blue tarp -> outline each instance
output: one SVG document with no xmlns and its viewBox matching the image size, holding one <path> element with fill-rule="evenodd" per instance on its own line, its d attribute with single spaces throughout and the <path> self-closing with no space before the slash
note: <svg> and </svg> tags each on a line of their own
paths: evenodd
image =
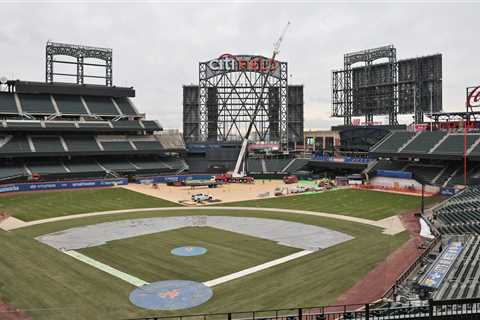
<svg viewBox="0 0 480 320">
<path fill-rule="evenodd" d="M 18 192 L 27 191 L 49 190 L 64 189 L 90 188 L 95 187 L 105 187 L 117 185 L 124 185 L 128 184 L 128 179 L 124 178 L 120 178 L 116 179 L 106 179 L 84 180 L 69 181 L 51 182 L 28 183 L 12 184 L 0 186 L 0 193 Z"/>
</svg>

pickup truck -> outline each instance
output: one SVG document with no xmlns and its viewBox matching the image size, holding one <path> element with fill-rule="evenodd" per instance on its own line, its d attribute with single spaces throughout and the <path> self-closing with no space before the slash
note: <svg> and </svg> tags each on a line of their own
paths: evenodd
<svg viewBox="0 0 480 320">
<path fill-rule="evenodd" d="M 192 201 L 197 202 L 208 201 L 213 199 L 212 196 L 210 196 L 206 194 L 198 193 L 200 194 L 195 194 L 191 196 Z"/>
</svg>

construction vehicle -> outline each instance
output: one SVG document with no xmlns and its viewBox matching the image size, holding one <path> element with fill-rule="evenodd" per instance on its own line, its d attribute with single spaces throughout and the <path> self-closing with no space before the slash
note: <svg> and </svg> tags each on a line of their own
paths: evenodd
<svg viewBox="0 0 480 320">
<path fill-rule="evenodd" d="M 247 149 L 251 132 L 255 122 L 256 117 L 263 99 L 264 92 L 268 81 L 268 79 L 271 74 L 273 68 L 269 68 L 265 76 L 261 89 L 260 94 L 256 103 L 252 118 L 246 133 L 243 140 L 242 144 L 235 167 L 233 173 L 233 178 L 241 178 L 246 175 L 245 170 L 245 160 L 247 153 Z M 275 61 L 275 59 L 280 50 L 280 46 L 284 36 L 287 30 L 290 25 L 290 22 L 288 22 L 281 35 L 278 40 L 274 44 L 273 52 L 272 56 L 271 61 Z"/>
<path fill-rule="evenodd" d="M 285 176 L 283 179 L 284 183 L 286 184 L 290 184 L 297 183 L 298 181 L 298 177 L 294 175 L 289 175 L 291 176 Z"/>
<path fill-rule="evenodd" d="M 254 183 L 254 178 L 246 175 L 240 176 L 235 177 L 232 173 L 226 173 L 226 174 L 215 176 L 215 181 L 222 183 Z"/>
</svg>

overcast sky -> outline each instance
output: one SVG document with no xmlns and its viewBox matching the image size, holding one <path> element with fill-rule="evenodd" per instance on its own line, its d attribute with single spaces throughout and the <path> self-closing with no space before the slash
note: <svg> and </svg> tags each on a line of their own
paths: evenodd
<svg viewBox="0 0 480 320">
<path fill-rule="evenodd" d="M 278 59 L 289 62 L 290 84 L 304 84 L 305 116 L 305 128 L 325 128 L 342 121 L 330 118 L 330 100 L 331 70 L 343 67 L 343 53 L 394 43 L 399 59 L 438 53 L 443 53 L 443 110 L 464 110 L 465 86 L 480 84 L 479 60 L 480 44 L 478 30 L 480 2 L 461 3 L 351 2 L 338 3 L 292 2 L 275 3 L 234 2 L 176 3 L 149 2 L 137 3 L 23 3 L 19 4 L 0 2 L 0 76 L 23 80 L 44 81 L 45 63 L 44 47 L 47 40 L 113 48 L 114 62 L 114 85 L 135 87 L 137 95 L 134 103 L 151 119 L 157 119 L 167 128 L 182 128 L 182 84 L 198 83 L 198 62 L 218 57 L 221 53 L 271 55 L 272 45 L 288 21 L 292 23 L 285 38 Z"/>
</svg>

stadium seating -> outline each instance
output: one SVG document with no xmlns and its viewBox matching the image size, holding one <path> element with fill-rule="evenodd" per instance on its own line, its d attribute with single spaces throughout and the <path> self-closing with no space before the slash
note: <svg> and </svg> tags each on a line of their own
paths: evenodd
<svg viewBox="0 0 480 320">
<path fill-rule="evenodd" d="M 5 114 L 18 114 L 18 110 L 16 104 L 15 99 L 13 94 L 9 93 L 0 92 L 0 113 Z"/>
<path fill-rule="evenodd" d="M 130 143 L 127 141 L 102 141 L 101 144 L 105 152 L 106 151 L 129 151 L 134 150 Z"/>
<path fill-rule="evenodd" d="M 65 166 L 69 169 L 71 173 L 105 173 L 105 170 L 99 166 L 98 162 L 94 159 L 72 159 L 70 160 L 64 160 L 64 162 Z"/>
<path fill-rule="evenodd" d="M 159 141 L 158 140 L 150 141 L 137 141 L 133 140 L 134 145 L 136 146 L 137 150 L 152 151 L 159 151 L 163 149 L 163 148 Z"/>
<path fill-rule="evenodd" d="M 125 115 L 137 115 L 137 114 L 130 102 L 128 98 L 124 97 L 126 98 L 116 98 L 114 99 L 122 113 Z"/>
<path fill-rule="evenodd" d="M 267 171 L 265 172 L 281 172 L 285 167 L 292 159 L 288 158 L 284 159 L 265 159 L 265 163 Z"/>
<path fill-rule="evenodd" d="M 128 121 L 123 120 L 119 121 L 113 121 L 111 122 L 114 128 L 119 129 L 130 129 L 143 130 L 143 128 L 138 121 Z"/>
<path fill-rule="evenodd" d="M 450 134 L 445 140 L 432 151 L 432 153 L 437 154 L 458 154 L 462 155 L 464 152 L 464 134 Z M 480 137 L 477 135 L 467 135 L 467 149 Z"/>
<path fill-rule="evenodd" d="M 56 112 L 52 103 L 50 95 L 40 94 L 29 94 L 23 93 L 18 95 L 22 109 L 23 113 L 34 114 L 52 114 L 56 113 Z"/>
<path fill-rule="evenodd" d="M 446 279 L 442 282 L 442 286 L 438 289 L 434 296 L 435 300 L 441 300 L 473 298 L 477 298 L 480 291 L 480 284 L 479 280 L 480 274 L 480 239 L 477 235 L 473 237 L 469 237 L 465 244 L 461 254 L 457 259 L 456 263 L 452 269 L 447 275 Z"/>
<path fill-rule="evenodd" d="M 35 148 L 36 152 L 65 152 L 65 150 L 63 146 L 59 136 L 32 136 L 31 139 Z"/>
<path fill-rule="evenodd" d="M 98 161 L 102 166 L 109 170 L 115 171 L 118 172 L 135 171 L 137 168 L 129 161 L 125 159 L 102 159 Z"/>
<path fill-rule="evenodd" d="M 54 95 L 54 99 L 57 105 L 58 109 L 61 114 L 68 115 L 84 115 L 88 114 L 88 113 L 83 104 L 81 100 L 80 96 L 70 95 Z"/>
<path fill-rule="evenodd" d="M 309 161 L 308 159 L 294 159 L 294 160 L 288 167 L 284 168 L 284 172 L 290 173 L 294 173 L 301 170 L 305 169 Z"/>
<path fill-rule="evenodd" d="M 443 131 L 424 131 L 426 132 L 421 132 L 409 143 L 400 151 L 403 153 L 427 153 L 448 133 Z"/>
<path fill-rule="evenodd" d="M 247 159 L 247 169 L 249 173 L 262 173 L 263 171 L 261 160 L 262 159 L 256 159 L 250 158 L 252 159 Z"/>
<path fill-rule="evenodd" d="M 41 160 L 43 161 L 35 160 L 30 160 L 32 161 L 27 161 L 26 164 L 27 168 L 32 172 L 30 173 L 35 173 L 43 175 L 58 174 L 67 174 L 68 172 L 67 170 L 61 161 L 49 160 Z"/>
<path fill-rule="evenodd" d="M 445 170 L 445 166 L 429 165 L 408 164 L 405 168 L 404 170 L 407 171 L 412 172 L 414 178 L 420 179 L 421 181 L 419 182 L 424 182 L 429 184 L 431 185 L 435 184 L 434 179 Z"/>
<path fill-rule="evenodd" d="M 3 139 L 3 142 L 0 142 L 0 154 L 3 153 L 3 154 L 10 153 L 27 153 L 32 152 L 27 139 L 25 136 L 8 136 Z"/>
<path fill-rule="evenodd" d="M 388 136 L 373 147 L 371 151 L 374 152 L 379 153 L 396 152 L 410 140 L 416 133 L 405 131 L 395 131 L 390 135 Z"/>
<path fill-rule="evenodd" d="M 4 163 L 0 164 L 0 180 L 3 180 L 7 178 L 11 178 L 13 177 L 26 175 L 27 173 L 23 165 L 24 164 L 18 163 L 20 162 L 17 162 L 13 163 Z"/>
<path fill-rule="evenodd" d="M 40 121 L 8 121 L 6 122 L 8 130 L 9 129 L 23 129 L 23 130 L 31 128 L 42 128 L 41 123 Z"/>
<path fill-rule="evenodd" d="M 90 111 L 90 113 L 103 116 L 118 116 L 119 113 L 112 101 L 110 97 L 92 96 L 84 96 L 85 101 Z"/>
<path fill-rule="evenodd" d="M 100 151 L 100 149 L 93 136 L 65 136 L 64 138 L 65 142 L 68 147 L 69 151 L 74 152 L 87 152 Z"/>
<path fill-rule="evenodd" d="M 440 232 L 446 234 L 480 233 L 480 187 L 473 187 L 469 187 L 459 194 L 443 202 L 442 205 L 436 208 L 433 216 Z"/>
<path fill-rule="evenodd" d="M 133 164 L 138 168 L 141 170 L 160 170 L 171 169 L 172 167 L 166 163 L 158 159 L 134 159 L 130 161 Z"/>
<path fill-rule="evenodd" d="M 46 129 L 60 129 L 62 130 L 71 129 L 75 130 L 76 128 L 75 123 L 73 122 L 69 122 L 51 121 L 45 121 L 44 124 Z"/>
<path fill-rule="evenodd" d="M 162 129 L 162 127 L 155 121 L 148 120 L 145 120 L 141 121 L 146 131 L 147 130 L 154 131 L 158 131 Z"/>
</svg>

